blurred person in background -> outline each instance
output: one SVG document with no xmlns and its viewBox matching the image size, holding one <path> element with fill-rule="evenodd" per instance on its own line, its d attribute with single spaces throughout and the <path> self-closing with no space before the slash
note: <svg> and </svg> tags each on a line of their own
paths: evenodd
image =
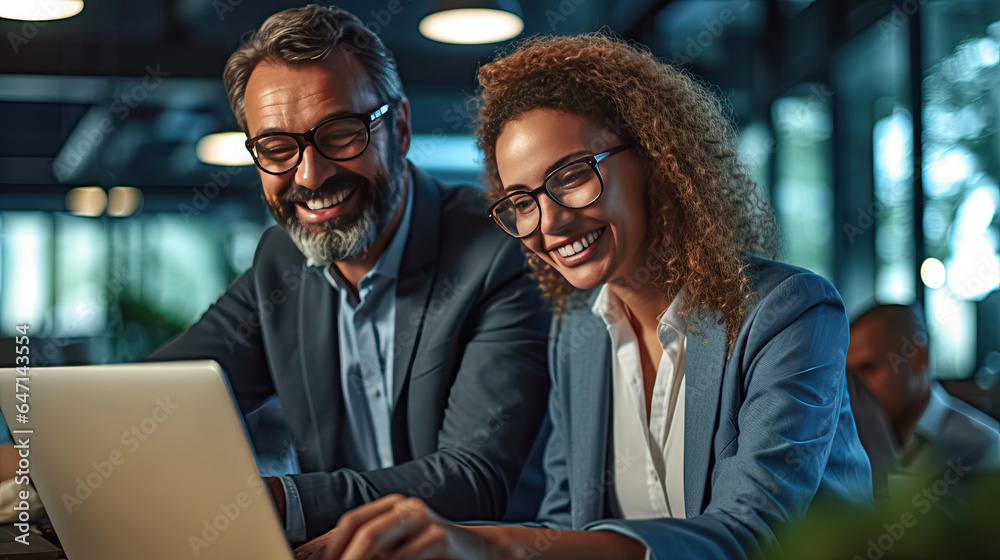
<svg viewBox="0 0 1000 560">
<path fill-rule="evenodd" d="M 894 449 L 895 435 L 891 424 L 879 400 L 860 379 L 856 373 L 846 371 L 847 389 L 860 441 L 868 456 L 872 467 L 873 489 L 876 498 L 886 497 L 887 490 L 887 475 L 894 467 L 896 459 Z"/>
<path fill-rule="evenodd" d="M 880 450 L 879 455 L 889 454 L 895 461 L 886 462 L 873 458 L 872 465 L 886 464 L 890 493 L 900 493 L 893 487 L 915 477 L 918 483 L 942 476 L 950 484 L 967 482 L 980 472 L 996 471 L 1000 466 L 1000 433 L 997 421 L 974 407 L 950 395 L 932 376 L 929 358 L 929 337 L 925 324 L 911 307 L 900 305 L 878 305 L 862 313 L 851 325 L 849 350 L 846 364 L 850 374 L 856 375 L 879 401 L 892 428 L 891 448 Z M 962 493 L 949 492 L 950 499 L 933 501 L 948 509 Z"/>
</svg>

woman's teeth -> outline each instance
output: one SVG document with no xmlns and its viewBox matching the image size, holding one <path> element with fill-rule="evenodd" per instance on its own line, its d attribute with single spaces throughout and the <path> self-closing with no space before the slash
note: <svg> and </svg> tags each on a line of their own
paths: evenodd
<svg viewBox="0 0 1000 560">
<path fill-rule="evenodd" d="M 604 229 L 603 229 L 589 233 L 579 240 L 571 244 L 568 244 L 558 248 L 557 250 L 560 255 L 564 257 L 570 257 L 582 251 L 593 243 L 603 233 Z"/>
</svg>

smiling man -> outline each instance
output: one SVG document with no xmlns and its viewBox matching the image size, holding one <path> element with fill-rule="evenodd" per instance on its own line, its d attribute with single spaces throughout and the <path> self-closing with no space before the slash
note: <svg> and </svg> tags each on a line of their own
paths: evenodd
<svg viewBox="0 0 1000 560">
<path fill-rule="evenodd" d="M 294 441 L 303 473 L 268 481 L 291 542 L 305 541 L 329 530 L 346 510 L 394 492 L 419 496 L 453 519 L 497 519 L 502 515 L 543 419 L 548 386 L 545 355 L 548 316 L 533 283 L 527 278 L 520 249 L 483 217 L 483 201 L 475 188 L 446 188 L 405 160 L 410 143 L 410 110 L 391 53 L 355 16 L 334 7 L 311 6 L 283 11 L 271 17 L 233 53 L 223 73 L 228 96 L 260 174 L 266 206 L 279 224 L 262 236 L 253 264 L 194 325 L 150 357 L 163 360 L 209 358 L 218 361 L 226 371 L 241 410 L 247 414 L 276 393 Z"/>
</svg>

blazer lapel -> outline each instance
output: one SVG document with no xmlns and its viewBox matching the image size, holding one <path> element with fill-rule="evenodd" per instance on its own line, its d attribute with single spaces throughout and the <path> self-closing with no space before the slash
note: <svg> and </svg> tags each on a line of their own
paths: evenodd
<svg viewBox="0 0 1000 560">
<path fill-rule="evenodd" d="M 303 283 L 298 304 L 299 330 L 298 336 L 303 388 L 306 398 L 307 412 L 310 418 L 320 465 L 318 471 L 329 471 L 338 462 L 334 456 L 343 400 L 340 380 L 339 339 L 336 327 L 338 308 L 337 294 L 320 272 L 314 269 L 303 269 Z"/>
<path fill-rule="evenodd" d="M 686 517 L 690 518 L 702 513 L 710 466 L 713 436 L 716 428 L 722 379 L 728 350 L 724 325 L 717 324 L 718 316 L 713 314 L 702 318 L 694 317 L 688 320 L 697 325 L 697 332 L 704 335 L 688 333 L 685 370 L 686 382 L 684 441 L 684 477 Z"/>
<path fill-rule="evenodd" d="M 609 436 L 611 382 L 610 341 L 605 323 L 588 308 L 576 311 L 563 330 L 567 341 L 561 345 L 568 354 L 568 360 L 563 357 L 559 360 L 569 365 L 561 372 L 560 379 L 570 387 L 568 409 L 570 413 L 568 420 L 571 434 L 570 449 L 585 451 L 573 453 L 574 464 L 570 465 L 579 484 L 573 485 L 583 493 L 572 497 L 574 503 L 573 528 L 578 530 L 582 525 L 602 518 L 606 499 L 607 486 L 604 475 L 606 469 Z M 598 493 L 598 500 L 588 493 L 595 489 Z"/>
<path fill-rule="evenodd" d="M 431 266 L 438 256 L 440 204 L 440 193 L 430 176 L 410 166 L 410 172 L 413 177 L 413 203 L 410 228 L 401 263 L 396 286 L 395 327 L 393 369 L 393 405 L 395 409 L 413 361 L 414 353 L 419 341 L 430 291 L 435 282 L 436 267 Z"/>
</svg>

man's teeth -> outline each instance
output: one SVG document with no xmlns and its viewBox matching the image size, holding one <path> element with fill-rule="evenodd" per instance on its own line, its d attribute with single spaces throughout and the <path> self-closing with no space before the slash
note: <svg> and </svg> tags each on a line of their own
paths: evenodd
<svg viewBox="0 0 1000 560">
<path fill-rule="evenodd" d="M 603 229 L 588 234 L 576 242 L 557 248 L 559 254 L 564 257 L 570 257 L 582 251 L 589 246 L 603 233 Z"/>
<path fill-rule="evenodd" d="M 310 210 L 319 210 L 331 207 L 340 203 L 349 195 L 351 191 L 347 190 L 331 196 L 320 199 L 314 199 L 303 202 Z"/>
</svg>

